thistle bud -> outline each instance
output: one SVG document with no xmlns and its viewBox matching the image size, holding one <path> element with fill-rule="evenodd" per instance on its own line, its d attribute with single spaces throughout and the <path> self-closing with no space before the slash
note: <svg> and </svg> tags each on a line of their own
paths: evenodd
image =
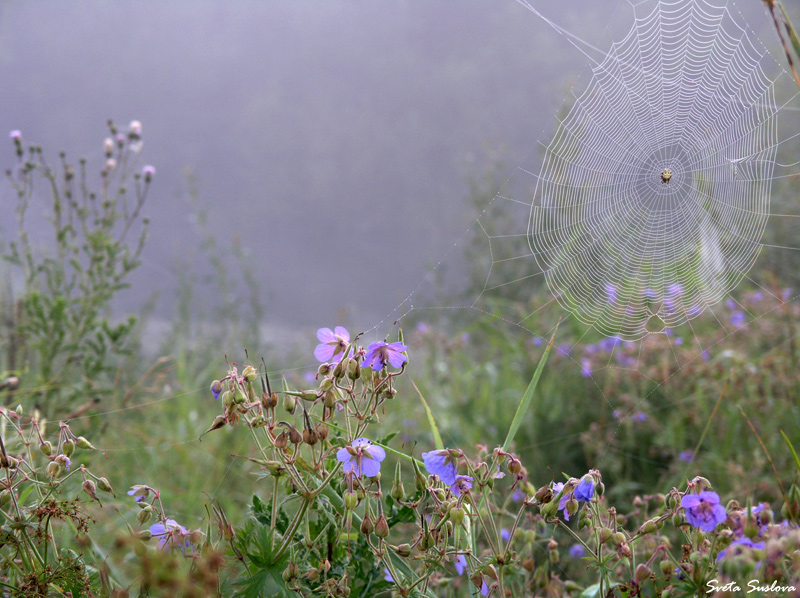
<svg viewBox="0 0 800 598">
<path fill-rule="evenodd" d="M 375 529 L 374 531 L 375 535 L 382 539 L 387 537 L 389 534 L 389 528 L 388 523 L 385 517 L 381 515 L 375 524 Z"/>
<path fill-rule="evenodd" d="M 83 490 L 94 500 L 99 501 L 97 494 L 97 488 L 95 483 L 91 479 L 86 479 L 83 483 Z"/>
<path fill-rule="evenodd" d="M 107 158 L 113 154 L 114 148 L 114 141 L 110 138 L 106 138 L 104 141 L 104 153 Z"/>
<path fill-rule="evenodd" d="M 294 414 L 296 409 L 297 404 L 296 397 L 289 395 L 285 395 L 283 401 L 283 406 L 284 410 L 290 414 Z"/>
<path fill-rule="evenodd" d="M 53 452 L 53 448 L 52 443 L 48 441 L 45 441 L 40 444 L 40 449 L 42 453 L 46 456 L 51 456 Z"/>
</svg>

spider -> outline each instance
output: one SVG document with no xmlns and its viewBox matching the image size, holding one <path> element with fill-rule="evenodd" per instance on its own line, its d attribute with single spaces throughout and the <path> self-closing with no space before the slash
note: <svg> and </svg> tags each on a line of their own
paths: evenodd
<svg viewBox="0 0 800 598">
<path fill-rule="evenodd" d="M 660 175 L 661 180 L 663 185 L 664 184 L 669 184 L 670 180 L 672 176 L 672 171 L 669 169 L 664 169 Z"/>
</svg>

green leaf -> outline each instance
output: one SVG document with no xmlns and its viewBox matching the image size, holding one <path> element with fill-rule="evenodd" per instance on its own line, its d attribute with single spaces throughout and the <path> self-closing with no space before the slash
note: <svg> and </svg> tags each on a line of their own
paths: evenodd
<svg viewBox="0 0 800 598">
<path fill-rule="evenodd" d="M 797 470 L 800 476 L 800 459 L 793 446 L 786 435 L 781 428 L 780 433 L 787 445 L 794 458 Z"/>
<path fill-rule="evenodd" d="M 781 11 L 782 19 L 787 30 L 793 47 L 795 52 L 800 59 L 800 39 L 798 36 L 797 32 L 789 18 L 788 13 L 781 2 L 779 0 L 778 5 Z"/>
<path fill-rule="evenodd" d="M 560 324 L 560 320 L 542 356 L 531 380 L 518 406 L 517 410 L 511 423 L 505 440 L 503 444 L 503 450 L 508 450 L 516 434 L 529 407 L 543 370 Z"/>
<path fill-rule="evenodd" d="M 442 450 L 445 448 L 440 435 L 439 431 L 432 413 L 424 397 L 412 379 L 411 382 L 419 397 L 424 407 L 426 414 L 434 439 L 435 446 L 438 450 Z"/>
</svg>

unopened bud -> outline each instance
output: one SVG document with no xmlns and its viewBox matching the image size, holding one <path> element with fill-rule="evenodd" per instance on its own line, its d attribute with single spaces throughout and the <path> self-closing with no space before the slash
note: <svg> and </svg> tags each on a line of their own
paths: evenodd
<svg viewBox="0 0 800 598">
<path fill-rule="evenodd" d="M 90 449 L 95 450 L 95 448 L 85 437 L 79 436 L 76 440 L 76 444 L 78 448 L 85 449 Z"/>
<path fill-rule="evenodd" d="M 56 461 L 51 461 L 48 465 L 46 469 L 46 473 L 50 478 L 54 478 L 58 476 L 61 472 L 62 468 Z"/>
<path fill-rule="evenodd" d="M 40 449 L 43 454 L 47 456 L 51 456 L 53 452 L 53 447 L 52 443 L 48 441 L 45 441 L 40 444 Z"/>
<path fill-rule="evenodd" d="M 552 489 L 549 484 L 538 489 L 534 495 L 534 499 L 541 504 L 545 504 L 549 503 L 552 499 L 553 495 Z"/>
<path fill-rule="evenodd" d="M 395 547 L 395 552 L 400 556 L 404 558 L 409 557 L 412 551 L 410 544 L 405 543 Z"/>
<path fill-rule="evenodd" d="M 511 457 L 507 465 L 509 472 L 515 475 L 519 474 L 521 472 L 522 468 L 521 462 L 515 457 Z"/>
<path fill-rule="evenodd" d="M 297 402 L 295 397 L 290 395 L 285 395 L 283 401 L 283 406 L 284 410 L 291 414 L 295 413 Z"/>
<path fill-rule="evenodd" d="M 659 567 L 663 575 L 671 575 L 674 570 L 674 565 L 672 561 L 668 560 L 663 560 L 659 562 Z"/>
<path fill-rule="evenodd" d="M 387 537 L 389 534 L 389 528 L 388 523 L 385 517 L 381 515 L 375 524 L 375 529 L 374 531 L 375 535 L 382 539 Z"/>
<path fill-rule="evenodd" d="M 312 402 L 317 400 L 318 395 L 316 390 L 305 390 L 301 392 L 301 396 L 302 400 Z"/>
<path fill-rule="evenodd" d="M 392 486 L 391 495 L 395 500 L 400 501 L 405 495 L 403 484 L 401 479 L 395 479 Z"/>
<path fill-rule="evenodd" d="M 640 531 L 641 534 L 649 534 L 654 533 L 658 530 L 658 526 L 656 521 L 651 519 L 647 521 L 641 526 Z"/>
<path fill-rule="evenodd" d="M 248 365 L 242 372 L 242 376 L 246 381 L 251 382 L 255 380 L 258 376 L 257 370 L 251 365 Z"/>
<path fill-rule="evenodd" d="M 358 502 L 358 497 L 356 493 L 351 491 L 347 491 L 344 495 L 344 499 L 345 509 L 352 511 L 357 506 Z"/>
<path fill-rule="evenodd" d="M 83 490 L 94 500 L 100 501 L 97 496 L 97 488 L 95 483 L 91 479 L 86 479 L 83 483 Z"/>
<path fill-rule="evenodd" d="M 289 431 L 289 440 L 291 443 L 296 445 L 303 441 L 303 437 L 301 433 L 295 427 L 291 427 Z"/>
<path fill-rule="evenodd" d="M 329 434 L 329 427 L 325 424 L 321 423 L 316 425 L 316 433 L 318 438 L 323 441 L 326 440 Z"/>
<path fill-rule="evenodd" d="M 97 488 L 102 491 L 108 493 L 113 494 L 113 490 L 109 482 L 106 478 L 102 477 L 97 480 Z"/>
<path fill-rule="evenodd" d="M 72 456 L 75 450 L 75 444 L 72 440 L 68 440 L 63 443 L 62 448 L 62 452 L 68 457 Z"/>
<path fill-rule="evenodd" d="M 337 363 L 333 370 L 332 374 L 334 378 L 339 379 L 343 377 L 345 370 L 345 366 L 344 362 L 347 360 L 342 360 Z"/>
<path fill-rule="evenodd" d="M 112 139 L 107 137 L 104 141 L 104 152 L 106 157 L 110 157 L 113 153 L 114 147 L 114 143 Z"/>
<path fill-rule="evenodd" d="M 651 577 L 653 574 L 652 570 L 645 564 L 641 563 L 636 567 L 634 578 L 637 583 L 640 584 Z"/>
<path fill-rule="evenodd" d="M 616 532 L 612 534 L 610 539 L 615 546 L 619 547 L 625 544 L 625 535 L 621 532 Z"/>
<path fill-rule="evenodd" d="M 291 561 L 290 561 L 286 568 L 282 573 L 283 581 L 290 582 L 299 577 L 300 573 L 298 565 Z"/>
<path fill-rule="evenodd" d="M 275 448 L 283 448 L 287 446 L 288 442 L 288 434 L 284 431 L 277 435 L 274 441 Z"/>
<path fill-rule="evenodd" d="M 461 525 L 465 518 L 465 512 L 463 508 L 457 507 L 450 510 L 450 518 L 455 525 Z"/>
<path fill-rule="evenodd" d="M 365 514 L 360 527 L 361 534 L 367 535 L 371 534 L 374 530 L 375 527 L 369 514 Z"/>
<path fill-rule="evenodd" d="M 152 506 L 148 505 L 139 511 L 137 515 L 137 519 L 140 524 L 144 524 L 151 519 L 153 511 Z"/>
<path fill-rule="evenodd" d="M 306 428 L 303 432 L 303 440 L 306 444 L 311 446 L 315 445 L 318 441 L 317 433 L 314 429 L 310 429 Z"/>
</svg>

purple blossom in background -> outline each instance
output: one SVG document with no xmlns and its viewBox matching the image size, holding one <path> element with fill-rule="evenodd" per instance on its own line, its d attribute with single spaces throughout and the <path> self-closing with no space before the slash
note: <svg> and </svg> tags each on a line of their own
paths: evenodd
<svg viewBox="0 0 800 598">
<path fill-rule="evenodd" d="M 657 296 L 655 291 L 652 289 L 645 289 L 644 293 L 646 298 L 650 300 L 654 300 Z"/>
<path fill-rule="evenodd" d="M 749 549 L 757 549 L 762 550 L 766 546 L 764 541 L 754 543 L 751 539 L 746 537 L 742 537 L 732 542 L 729 547 L 719 552 L 717 556 L 717 562 L 724 558 L 727 553 L 735 546 L 739 545 L 747 547 Z"/>
<path fill-rule="evenodd" d="M 700 313 L 701 309 L 698 305 L 692 305 L 687 312 L 687 314 L 691 317 L 692 317 Z"/>
<path fill-rule="evenodd" d="M 388 568 L 384 568 L 384 574 L 385 572 L 384 579 L 385 581 L 394 583 L 394 580 Z"/>
<path fill-rule="evenodd" d="M 762 301 L 764 296 L 762 292 L 758 291 L 753 294 L 752 298 L 754 302 L 758 302 Z"/>
<path fill-rule="evenodd" d="M 590 360 L 585 358 L 581 360 L 582 367 L 581 372 L 583 377 L 591 377 L 592 373 L 591 365 L 592 365 Z"/>
<path fill-rule="evenodd" d="M 480 591 L 482 596 L 486 597 L 487 595 L 488 597 L 491 592 L 491 590 L 484 579 L 483 581 L 482 579 L 482 585 Z"/>
<path fill-rule="evenodd" d="M 725 304 L 728 309 L 732 310 L 736 309 L 737 305 L 735 301 L 731 298 L 727 298 L 725 302 Z"/>
<path fill-rule="evenodd" d="M 741 310 L 736 310 L 731 314 L 730 319 L 731 324 L 732 324 L 738 328 L 742 327 L 744 325 L 746 318 L 745 314 Z"/>
<path fill-rule="evenodd" d="M 621 415 L 621 411 L 619 409 L 615 409 L 612 413 L 612 417 L 617 420 L 620 419 Z"/>
<path fill-rule="evenodd" d="M 647 420 L 647 416 L 645 413 L 641 412 L 637 412 L 632 415 L 631 420 L 637 422 L 643 422 Z"/>
<path fill-rule="evenodd" d="M 683 343 L 684 342 L 682 337 L 677 337 L 676 339 L 675 337 L 674 344 L 676 346 L 681 346 Z"/>
<path fill-rule="evenodd" d="M 687 463 L 690 463 L 694 457 L 694 452 L 688 449 L 683 451 L 678 455 L 679 459 Z"/>
<path fill-rule="evenodd" d="M 785 302 L 789 300 L 792 294 L 792 290 L 791 288 L 787 288 L 785 289 L 784 289 L 781 296 L 783 301 Z"/>
<path fill-rule="evenodd" d="M 402 353 L 407 350 L 406 346 L 399 342 L 388 344 L 384 341 L 380 341 L 369 345 L 364 360 L 365 366 L 370 367 L 375 371 L 380 371 L 388 364 L 395 368 L 399 368 L 407 361 L 407 357 Z"/>
<path fill-rule="evenodd" d="M 608 302 L 612 304 L 616 302 L 617 295 L 617 291 L 615 286 L 610 283 L 605 283 L 605 290 Z"/>
<path fill-rule="evenodd" d="M 9 133 L 9 137 L 16 142 L 16 141 L 20 141 L 22 137 L 21 131 L 19 130 L 13 130 Z"/>
<path fill-rule="evenodd" d="M 565 356 L 569 356 L 571 354 L 572 348 L 569 344 L 565 343 L 561 344 L 557 348 L 558 353 Z"/>
<path fill-rule="evenodd" d="M 535 346 L 539 346 L 543 343 L 542 338 L 538 337 L 534 337 L 533 342 L 533 343 Z"/>
<path fill-rule="evenodd" d="M 463 332 L 460 336 L 461 341 L 464 343 L 465 343 L 469 342 L 470 338 L 470 334 L 467 332 Z"/>
<path fill-rule="evenodd" d="M 149 182 L 155 174 L 156 170 L 154 166 L 150 165 L 143 166 L 142 174 L 145 180 Z"/>
<path fill-rule="evenodd" d="M 719 504 L 720 500 L 718 494 L 709 491 L 705 491 L 698 494 L 688 494 L 684 495 L 681 501 L 681 505 L 684 509 L 687 520 L 690 524 L 707 532 L 713 531 L 719 523 L 723 522 L 727 517 L 726 508 Z"/>
<path fill-rule="evenodd" d="M 346 473 L 352 471 L 359 477 L 362 475 L 369 477 L 376 476 L 380 471 L 380 464 L 385 458 L 385 452 L 383 448 L 375 445 L 366 438 L 357 438 L 349 447 L 355 454 L 345 447 L 337 451 L 337 459 L 344 464 L 342 471 Z"/>
<path fill-rule="evenodd" d="M 422 453 L 423 462 L 428 472 L 432 475 L 437 475 L 445 484 L 450 485 L 455 483 L 457 476 L 457 466 L 455 458 L 450 453 L 447 449 L 443 449 Z"/>
<path fill-rule="evenodd" d="M 464 492 L 468 491 L 472 488 L 473 478 L 469 476 L 462 475 L 458 475 L 455 480 L 450 486 L 451 491 L 457 496 L 459 496 Z"/>
<path fill-rule="evenodd" d="M 512 496 L 512 501 L 516 502 L 520 502 L 525 499 L 525 493 L 518 487 L 516 487 Z"/>
<path fill-rule="evenodd" d="M 710 357 L 710 353 L 706 350 L 703 350 L 701 354 L 703 361 L 708 361 Z"/>
<path fill-rule="evenodd" d="M 459 554 L 456 559 L 455 564 L 455 568 L 459 576 L 463 575 L 464 571 L 468 568 L 467 562 L 465 557 L 463 554 Z"/>
<path fill-rule="evenodd" d="M 164 549 L 169 544 L 174 548 L 178 548 L 185 552 L 191 545 L 189 538 L 189 532 L 182 526 L 178 524 L 175 520 L 167 519 L 165 523 L 157 523 L 150 526 L 150 530 L 152 537 L 159 538 L 159 548 Z"/>
<path fill-rule="evenodd" d="M 350 336 L 348 331 L 344 327 L 338 326 L 333 330 L 326 328 L 320 328 L 317 332 L 317 337 L 320 342 L 316 347 L 314 353 L 315 358 L 322 362 L 328 362 L 337 363 L 341 360 L 350 341 Z"/>
<path fill-rule="evenodd" d="M 501 539 L 506 542 L 508 542 L 511 536 L 510 535 L 510 531 L 507 529 L 503 528 L 500 532 Z"/>
<path fill-rule="evenodd" d="M 585 502 L 590 502 L 594 494 L 594 481 L 592 477 L 587 475 L 583 478 L 575 489 L 573 495 L 578 501 Z"/>
<path fill-rule="evenodd" d="M 133 496 L 136 502 L 140 502 L 145 499 L 149 495 L 149 491 L 147 487 L 142 485 L 135 485 L 126 493 L 130 496 Z"/>
<path fill-rule="evenodd" d="M 569 555 L 574 558 L 580 558 L 584 556 L 585 552 L 584 547 L 580 544 L 573 544 L 569 549 Z"/>
<path fill-rule="evenodd" d="M 427 324 L 423 322 L 421 322 L 417 324 L 417 331 L 422 334 L 424 334 L 428 332 L 429 328 Z"/>
</svg>

